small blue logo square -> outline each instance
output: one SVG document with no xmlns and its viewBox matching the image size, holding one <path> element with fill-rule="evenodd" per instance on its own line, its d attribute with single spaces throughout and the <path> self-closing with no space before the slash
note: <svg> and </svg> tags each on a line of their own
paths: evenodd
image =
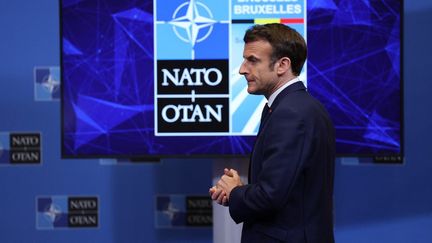
<svg viewBox="0 0 432 243">
<path fill-rule="evenodd" d="M 37 210 L 36 217 L 37 217 L 36 224 L 37 229 L 45 229 L 64 228 L 68 227 L 68 212 L 67 214 L 68 205 L 67 197 L 56 196 L 58 197 L 41 197 L 37 198 Z"/>
<path fill-rule="evenodd" d="M 171 1 L 163 3 L 164 8 L 158 8 L 156 24 L 157 50 L 157 60 L 184 60 L 207 59 L 229 59 L 228 47 L 229 25 L 228 16 L 229 6 L 227 1 L 223 3 L 214 1 L 204 0 L 197 1 L 192 0 L 188 1 Z M 157 3 L 162 5 L 162 0 Z"/>
<path fill-rule="evenodd" d="M 38 101 L 58 101 L 60 98 L 60 67 L 35 67 L 34 70 L 35 100 Z"/>
</svg>

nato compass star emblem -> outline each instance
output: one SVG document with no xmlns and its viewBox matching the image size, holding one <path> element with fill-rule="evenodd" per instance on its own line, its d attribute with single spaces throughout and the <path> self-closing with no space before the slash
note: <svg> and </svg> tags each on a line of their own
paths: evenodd
<svg viewBox="0 0 432 243">
<path fill-rule="evenodd" d="M 59 207 L 53 204 L 51 204 L 49 208 L 44 212 L 44 216 L 51 222 L 55 222 L 58 216 L 61 216 L 62 212 Z"/>
<path fill-rule="evenodd" d="M 42 83 L 42 86 L 48 91 L 52 94 L 56 91 L 58 90 L 60 82 L 56 80 L 51 76 L 53 75 L 47 75 L 44 79 Z"/>
<path fill-rule="evenodd" d="M 198 43 L 206 39 L 211 33 L 213 29 L 213 26 L 217 21 L 213 19 L 213 14 L 207 6 L 200 2 L 193 0 L 191 0 L 182 4 L 177 7 L 173 14 L 172 19 L 169 23 L 173 26 L 173 30 L 178 38 L 187 43 L 190 43 L 193 48 L 197 42 Z M 179 33 L 179 29 L 183 29 L 186 34 L 186 36 Z M 178 16 L 183 13 L 186 8 L 186 12 L 184 16 Z M 200 37 L 199 32 L 205 33 Z"/>
<path fill-rule="evenodd" d="M 167 209 L 163 211 L 164 215 L 165 213 L 171 221 L 173 220 L 175 216 L 180 210 L 174 207 L 174 205 L 170 202 Z"/>
<path fill-rule="evenodd" d="M 60 88 L 61 84 L 60 75 L 60 68 L 55 66 L 34 66 L 34 81 L 35 101 L 52 101 L 60 99 Z"/>
</svg>

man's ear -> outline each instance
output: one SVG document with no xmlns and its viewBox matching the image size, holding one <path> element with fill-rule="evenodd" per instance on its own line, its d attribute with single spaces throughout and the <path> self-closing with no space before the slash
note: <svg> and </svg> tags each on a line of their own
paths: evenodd
<svg viewBox="0 0 432 243">
<path fill-rule="evenodd" d="M 282 75 L 286 73 L 287 72 L 291 71 L 292 73 L 291 61 L 288 57 L 284 57 L 278 60 L 277 70 L 276 71 L 278 75 Z"/>
</svg>

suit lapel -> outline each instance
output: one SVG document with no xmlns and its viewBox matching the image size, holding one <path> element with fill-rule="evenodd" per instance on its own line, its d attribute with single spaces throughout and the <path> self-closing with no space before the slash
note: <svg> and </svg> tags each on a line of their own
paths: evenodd
<svg viewBox="0 0 432 243">
<path fill-rule="evenodd" d="M 271 106 L 272 110 L 274 111 L 277 107 L 283 98 L 284 97 L 288 94 L 297 91 L 302 90 L 306 90 L 306 88 L 301 80 L 292 84 L 287 87 L 280 93 L 279 93 Z"/>
</svg>

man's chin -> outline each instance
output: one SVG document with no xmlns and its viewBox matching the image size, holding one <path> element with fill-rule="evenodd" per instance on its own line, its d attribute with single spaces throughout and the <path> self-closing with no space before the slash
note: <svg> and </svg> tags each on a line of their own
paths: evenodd
<svg viewBox="0 0 432 243">
<path fill-rule="evenodd" d="M 254 95 L 260 95 L 261 93 L 255 89 L 251 88 L 248 88 L 247 91 L 249 94 Z"/>
</svg>

